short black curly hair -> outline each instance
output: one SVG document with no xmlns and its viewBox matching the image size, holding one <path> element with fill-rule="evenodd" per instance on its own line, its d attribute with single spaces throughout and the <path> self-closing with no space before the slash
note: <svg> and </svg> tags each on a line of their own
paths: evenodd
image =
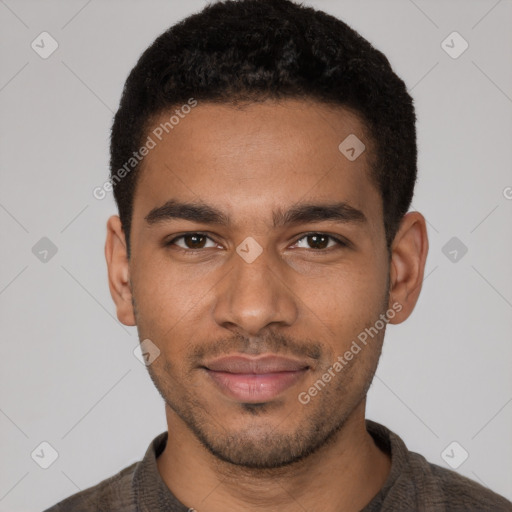
<svg viewBox="0 0 512 512">
<path fill-rule="evenodd" d="M 344 22 L 321 11 L 287 0 L 226 0 L 211 4 L 166 30 L 143 53 L 127 78 L 111 132 L 110 179 L 126 239 L 128 256 L 130 258 L 130 232 L 134 196 L 140 162 L 120 180 L 115 174 L 143 144 L 151 122 L 158 116 L 190 100 L 229 103 L 287 98 L 318 100 L 328 105 L 339 105 L 355 111 L 363 123 L 376 151 L 369 173 L 382 195 L 386 238 L 389 249 L 402 218 L 410 207 L 417 175 L 416 118 L 412 99 L 404 83 L 393 71 L 387 58 Z"/>
</svg>

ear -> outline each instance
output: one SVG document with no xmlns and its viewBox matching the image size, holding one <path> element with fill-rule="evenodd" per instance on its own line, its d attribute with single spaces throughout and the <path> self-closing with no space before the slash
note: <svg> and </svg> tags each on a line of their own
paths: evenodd
<svg viewBox="0 0 512 512">
<path fill-rule="evenodd" d="M 395 306 L 396 315 L 389 321 L 393 324 L 398 324 L 406 320 L 413 311 L 421 291 L 428 248 L 428 239 L 425 218 L 418 212 L 409 212 L 403 218 L 398 231 L 391 246 L 390 281 L 389 307 Z M 401 305 L 400 309 L 397 304 Z"/>
<path fill-rule="evenodd" d="M 107 220 L 107 234 L 105 246 L 105 256 L 107 264 L 110 293 L 116 305 L 117 311 L 117 316 L 120 322 L 128 326 L 135 326 L 136 324 L 132 301 L 132 292 L 130 283 L 129 268 L 125 236 L 119 216 L 113 215 Z"/>
</svg>

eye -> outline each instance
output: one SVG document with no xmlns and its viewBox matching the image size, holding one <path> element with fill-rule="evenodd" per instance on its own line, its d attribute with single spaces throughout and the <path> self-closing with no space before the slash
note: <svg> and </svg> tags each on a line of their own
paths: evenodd
<svg viewBox="0 0 512 512">
<path fill-rule="evenodd" d="M 167 246 L 177 245 L 180 248 L 186 250 L 198 250 L 211 247 L 216 247 L 217 245 L 213 240 L 206 235 L 202 233 L 187 233 L 174 238 L 165 244 Z M 212 245 L 207 246 L 207 241 L 210 241 Z"/>
<path fill-rule="evenodd" d="M 298 240 L 294 245 L 299 246 L 299 248 L 304 248 L 316 250 L 320 250 L 329 249 L 336 245 L 339 246 L 344 247 L 348 246 L 348 244 L 334 236 L 323 233 L 308 233 Z M 309 246 L 301 246 L 299 245 L 303 240 Z M 328 245 L 331 240 L 332 244 Z"/>
</svg>

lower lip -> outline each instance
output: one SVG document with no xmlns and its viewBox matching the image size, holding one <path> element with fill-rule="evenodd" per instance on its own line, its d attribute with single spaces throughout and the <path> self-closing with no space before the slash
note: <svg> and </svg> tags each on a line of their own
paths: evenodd
<svg viewBox="0 0 512 512">
<path fill-rule="evenodd" d="M 302 379 L 307 370 L 303 369 L 298 371 L 289 371 L 261 374 L 239 374 L 206 370 L 214 382 L 225 395 L 240 402 L 249 403 L 261 403 L 270 401 Z"/>
</svg>

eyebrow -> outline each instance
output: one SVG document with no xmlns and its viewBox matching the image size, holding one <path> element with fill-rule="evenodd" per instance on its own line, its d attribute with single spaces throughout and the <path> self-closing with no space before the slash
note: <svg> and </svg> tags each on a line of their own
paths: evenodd
<svg viewBox="0 0 512 512">
<path fill-rule="evenodd" d="M 367 222 L 367 218 L 361 210 L 357 209 L 345 202 L 318 204 L 304 203 L 298 204 L 285 211 L 279 209 L 273 212 L 273 228 L 298 224 L 325 221 L 332 221 L 342 223 L 356 222 L 361 223 Z M 146 215 L 145 220 L 150 226 L 174 219 L 182 219 L 199 223 L 227 226 L 231 224 L 229 216 L 218 209 L 205 203 L 183 202 L 175 200 L 169 200 L 164 205 L 154 208 Z"/>
</svg>

